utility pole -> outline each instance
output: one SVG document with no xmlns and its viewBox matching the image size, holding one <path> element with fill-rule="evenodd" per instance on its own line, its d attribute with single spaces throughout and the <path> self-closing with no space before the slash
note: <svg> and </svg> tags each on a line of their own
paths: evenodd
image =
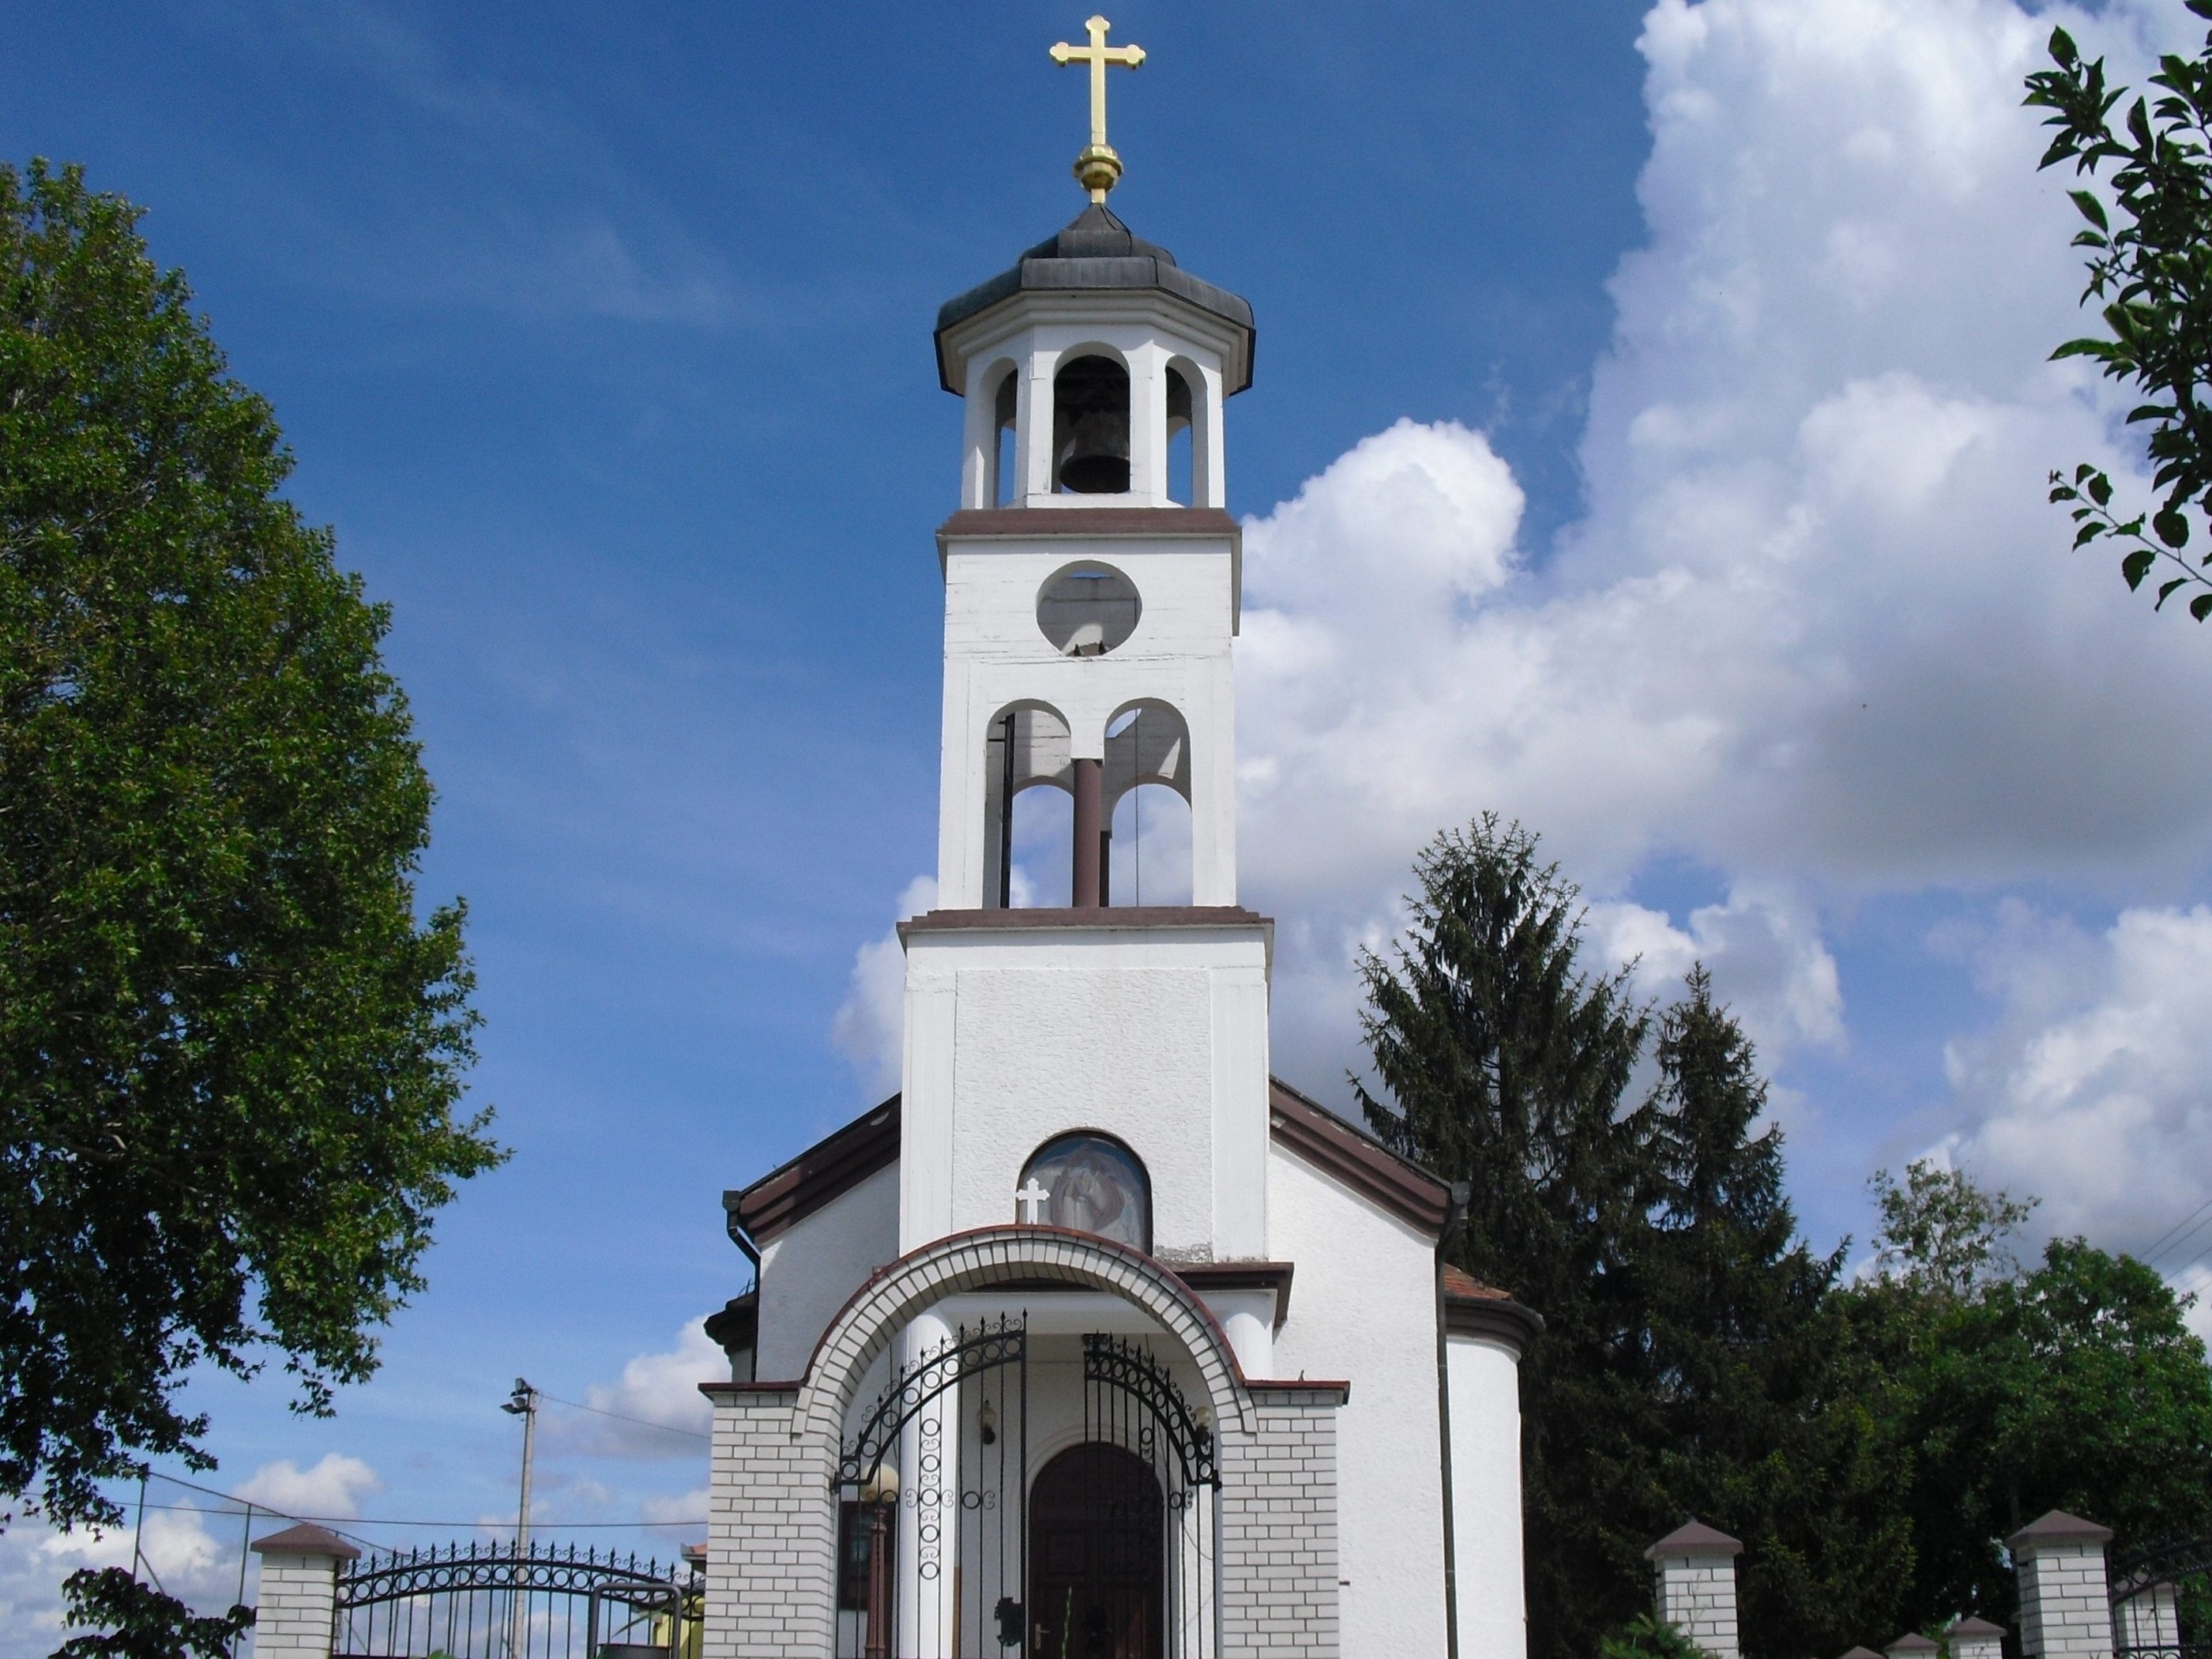
<svg viewBox="0 0 2212 1659">
<path fill-rule="evenodd" d="M 519 1659 L 526 1642 L 525 1592 L 526 1574 L 522 1565 L 527 1555 L 537 1390 L 524 1378 L 517 1377 L 509 1399 L 500 1409 L 523 1419 L 523 1446 L 516 1544 L 516 1583 L 510 1606 L 507 1647 L 509 1659 Z"/>
</svg>

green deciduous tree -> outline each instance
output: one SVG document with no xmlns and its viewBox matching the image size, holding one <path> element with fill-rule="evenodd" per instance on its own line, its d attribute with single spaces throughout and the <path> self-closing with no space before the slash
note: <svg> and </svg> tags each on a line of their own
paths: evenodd
<svg viewBox="0 0 2212 1659">
<path fill-rule="evenodd" d="M 2212 509 L 2212 153 L 2208 153 L 2208 123 L 2212 123 L 2212 33 L 2197 56 L 2163 55 L 2148 96 L 2136 95 L 2114 123 L 2128 89 L 2107 85 L 2103 59 L 2086 60 L 2063 27 L 2049 40 L 2053 68 L 2028 76 L 2027 104 L 2051 111 L 2045 124 L 2056 130 L 2040 164 L 2046 168 L 2070 160 L 2085 179 L 2113 162 L 2105 196 L 2085 185 L 2070 194 L 2086 224 L 2074 241 L 2089 251 L 2084 302 L 2096 301 L 2106 333 L 2065 342 L 2052 356 L 2087 357 L 2147 398 L 2127 418 L 2145 428 L 2157 499 L 2136 509 L 2114 506 L 2114 488 L 2103 471 L 2087 464 L 2051 477 L 2051 500 L 2071 505 L 2078 548 L 2103 540 L 2120 546 L 2122 575 L 2133 590 L 2156 574 L 2157 605 L 2187 589 L 2189 612 L 2200 622 L 2212 616 L 2212 551 L 2192 551 L 2192 518 Z M 2184 0 L 2191 13 L 2212 20 L 2212 0 Z"/>
<path fill-rule="evenodd" d="M 2017 1589 L 2001 1549 L 2003 1537 L 2051 1508 L 2092 1516 L 2138 1545 L 2201 1525 L 2212 1494 L 2212 1376 L 2203 1345 L 2185 1325 L 2185 1305 L 2148 1266 L 2092 1249 L 2078 1238 L 2052 1240 L 2032 1271 L 2013 1261 L 2009 1240 L 2030 1207 L 1923 1164 L 1909 1169 L 1903 1185 L 1876 1177 L 1884 1219 L 1876 1240 L 1882 1274 L 1847 1293 L 1863 1365 L 1860 1390 L 1881 1416 L 1884 1435 L 1911 1474 L 1898 1492 L 1915 1541 L 1914 1571 L 1896 1623 L 1923 1626 L 1965 1611 L 2009 1622 Z"/>
<path fill-rule="evenodd" d="M 277 494 L 291 465 L 267 404 L 231 379 L 179 275 L 151 264 L 130 204 L 37 163 L 0 169 L 0 1492 L 33 1495 L 58 1522 L 114 1516 L 94 1485 L 158 1454 L 209 1466 L 175 1393 L 185 1370 L 205 1361 L 241 1375 L 280 1357 L 309 1411 L 375 1364 L 374 1328 L 416 1288 L 433 1212 L 498 1156 L 478 1118 L 457 1115 L 474 1020 L 458 907 L 417 918 L 412 886 L 432 802 L 403 697 L 378 656 L 388 617 L 333 564 L 331 543 Z"/>
</svg>

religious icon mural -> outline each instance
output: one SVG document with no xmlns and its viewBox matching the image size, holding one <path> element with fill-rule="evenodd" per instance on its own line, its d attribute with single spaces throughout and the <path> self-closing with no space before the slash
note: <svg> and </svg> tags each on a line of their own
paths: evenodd
<svg viewBox="0 0 2212 1659">
<path fill-rule="evenodd" d="M 1024 1168 L 1018 1199 L 1035 1194 L 1033 1202 L 1024 1206 L 1024 1218 L 1100 1236 L 1149 1253 L 1151 1247 L 1149 1183 L 1141 1164 L 1126 1146 L 1103 1135 L 1079 1133 L 1055 1138 L 1039 1149 Z"/>
</svg>

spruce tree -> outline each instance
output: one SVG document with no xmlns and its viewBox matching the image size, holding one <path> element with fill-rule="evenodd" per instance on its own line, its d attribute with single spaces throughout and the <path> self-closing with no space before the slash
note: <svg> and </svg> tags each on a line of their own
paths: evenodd
<svg viewBox="0 0 2212 1659">
<path fill-rule="evenodd" d="M 1656 1179 L 1644 1161 L 1647 1112 L 1621 1108 L 1646 1035 L 1646 1016 L 1629 1000 L 1625 971 L 1593 977 L 1577 964 L 1583 920 L 1576 890 L 1540 859 L 1534 835 L 1488 814 L 1465 829 L 1443 831 L 1417 857 L 1407 933 L 1387 958 L 1368 952 L 1360 965 L 1369 1005 L 1362 1025 L 1385 1101 L 1353 1079 L 1367 1121 L 1391 1146 L 1472 1190 L 1466 1221 L 1449 1247 L 1458 1266 L 1538 1309 L 1547 1323 L 1522 1360 L 1530 1650 L 1545 1659 L 1588 1656 L 1601 1635 L 1648 1607 L 1647 1532 L 1627 1495 L 1651 1490 L 1652 1424 L 1632 1357 L 1640 1335 L 1625 1249 Z"/>
<path fill-rule="evenodd" d="M 1663 1447 L 1657 1478 L 1668 1510 L 1650 1517 L 1654 1528 L 1672 1525 L 1688 1511 L 1739 1536 L 1747 1547 L 1741 1571 L 1746 1653 L 1784 1656 L 1840 1649 L 1886 1618 L 1909 1571 L 1908 1530 L 1895 1508 L 1896 1460 L 1881 1455 L 1870 1413 L 1838 1384 L 1845 1328 L 1827 1297 L 1843 1267 L 1844 1250 L 1816 1257 L 1801 1238 L 1785 1191 L 1781 1128 L 1764 1118 L 1768 1097 L 1752 1044 L 1728 1009 L 1715 1001 L 1709 973 L 1698 964 L 1657 1025 L 1658 1079 L 1649 1105 L 1652 1161 L 1659 1174 L 1660 1200 L 1634 1250 L 1634 1273 L 1649 1322 L 1649 1380 Z"/>
</svg>

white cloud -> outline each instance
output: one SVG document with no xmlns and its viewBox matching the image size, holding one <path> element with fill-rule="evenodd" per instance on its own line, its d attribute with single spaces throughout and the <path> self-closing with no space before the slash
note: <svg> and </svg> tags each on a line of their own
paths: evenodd
<svg viewBox="0 0 2212 1659">
<path fill-rule="evenodd" d="M 856 953 L 848 996 L 835 1017 L 831 1034 L 834 1043 L 853 1067 L 872 1103 L 887 1097 L 900 1087 L 903 1024 L 904 952 L 895 926 L 879 938 L 861 946 Z M 896 918 L 902 921 L 932 908 L 936 901 L 937 883 L 925 875 L 910 881 L 897 902 Z"/>
<path fill-rule="evenodd" d="M 1838 1047 L 1844 1037 L 1844 1007 L 1837 967 L 1808 907 L 1786 892 L 1740 887 L 1723 902 L 1692 910 L 1686 928 L 1677 927 L 1664 913 L 1626 902 L 1590 906 L 1588 931 L 1594 948 L 1613 961 L 1638 963 L 1632 986 L 1639 997 L 1670 1001 L 1680 994 L 1682 977 L 1699 961 L 1711 972 L 1717 997 L 1729 1007 L 1756 1046 L 1762 1066 L 1770 1067 L 1798 1049 Z"/>
<path fill-rule="evenodd" d="M 1948 1149 L 1954 1161 L 1981 1181 L 2043 1200 L 2035 1219 L 2039 1231 L 2087 1234 L 2108 1247 L 2142 1250 L 2200 1203 L 2212 1183 L 2212 1036 L 2201 1017 L 2202 988 L 2212 975 L 2212 908 L 2128 908 L 2100 936 L 2009 902 L 1977 938 L 1954 931 L 1946 943 L 1967 950 L 1984 985 L 1999 997 L 2002 1012 L 1989 1030 L 1948 1045 L 1945 1065 L 1964 1117 Z M 2177 1273 L 2206 1242 L 2200 1238 L 2161 1267 Z"/>
<path fill-rule="evenodd" d="M 1528 823 L 1598 901 L 1620 901 L 1656 857 L 1711 872 L 1729 898 L 1684 921 L 1644 917 L 1655 956 L 1705 951 L 1770 1054 L 1843 1041 L 1843 1006 L 1820 915 L 1862 895 L 2191 872 L 2212 849 L 2212 730 L 2145 710 L 2203 707 L 2212 682 L 2203 634 L 2124 592 L 2109 561 L 2068 552 L 2069 525 L 2043 498 L 2047 471 L 2086 458 L 2126 473 L 2107 389 L 2046 354 L 2080 327 L 2069 179 L 2035 171 L 2043 140 L 2020 87 L 2054 20 L 2139 80 L 2144 41 L 2188 21 L 2167 2 L 2031 15 L 2005 0 L 1659 0 L 1642 35 L 1654 150 L 1638 183 L 1649 239 L 1616 273 L 1617 329 L 1595 376 L 1583 452 L 1589 512 L 1542 558 L 1517 545 L 1521 490 L 1480 433 L 1404 422 L 1364 441 L 1247 529 L 1248 610 L 1238 653 L 1243 851 L 1249 898 L 1289 919 L 1279 956 L 1278 1045 L 1311 1076 L 1352 1054 L 1351 948 L 1391 926 L 1412 853 L 1438 829 L 1491 808 Z"/>
<path fill-rule="evenodd" d="M 708 1509 L 708 1489 L 702 1486 L 684 1493 L 649 1495 L 641 1501 L 640 1517 L 644 1522 L 655 1524 L 694 1522 L 703 1527 Z"/>
<path fill-rule="evenodd" d="M 56 1531 L 39 1519 L 20 1519 L 0 1535 L 0 1659 L 46 1659 L 64 1637 L 62 1582 L 78 1569 L 131 1566 L 135 1542 L 153 1579 L 199 1612 L 227 1609 L 237 1597 L 240 1555 L 244 1544 L 239 1516 L 167 1504 L 146 1509 L 142 1527 L 134 1521 L 112 1530 Z"/>
<path fill-rule="evenodd" d="M 374 1470 L 361 1459 L 331 1452 L 304 1471 L 289 1458 L 263 1466 L 236 1488 L 238 1496 L 287 1514 L 343 1519 L 359 1515 L 358 1497 L 383 1491 L 383 1481 Z"/>
<path fill-rule="evenodd" d="M 615 1383 L 591 1385 L 585 1398 L 592 1413 L 568 1412 L 556 1405 L 546 1405 L 540 1425 L 550 1448 L 586 1455 L 648 1459 L 703 1456 L 712 1415 L 698 1384 L 728 1378 L 728 1356 L 706 1334 L 702 1318 L 690 1321 L 679 1331 L 672 1349 L 633 1356 Z"/>
</svg>

